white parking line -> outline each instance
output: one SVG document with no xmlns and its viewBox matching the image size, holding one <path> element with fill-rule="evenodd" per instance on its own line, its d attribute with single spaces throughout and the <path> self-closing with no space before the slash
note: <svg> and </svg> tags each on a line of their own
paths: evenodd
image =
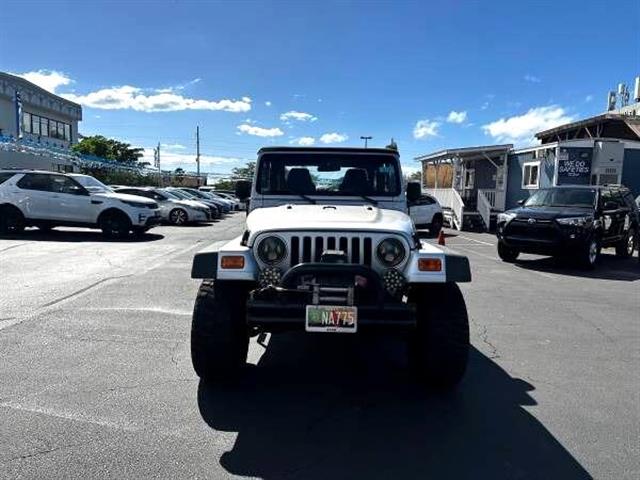
<svg viewBox="0 0 640 480">
<path fill-rule="evenodd" d="M 493 261 L 506 267 L 503 262 L 494 256 L 489 255 L 480 253 L 468 248 L 460 247 L 460 249 L 473 254 Z M 553 275 L 542 272 L 535 270 L 526 269 L 521 267 L 518 267 L 519 270 L 531 273 L 547 278 L 553 279 L 555 278 Z M 457 248 L 457 246 L 453 246 L 451 247 Z"/>
<path fill-rule="evenodd" d="M 480 244 L 492 246 L 495 246 L 495 243 L 492 243 L 486 242 L 462 235 L 457 235 L 457 238 L 461 238 Z"/>
</svg>

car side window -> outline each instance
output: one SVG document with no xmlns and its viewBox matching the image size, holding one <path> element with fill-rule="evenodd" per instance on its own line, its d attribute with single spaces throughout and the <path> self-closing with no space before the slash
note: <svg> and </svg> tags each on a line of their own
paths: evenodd
<svg viewBox="0 0 640 480">
<path fill-rule="evenodd" d="M 1 173 L 0 171 L 0 184 L 4 183 L 6 181 L 10 178 L 15 175 L 15 174 L 11 172 L 7 172 Z"/>
<path fill-rule="evenodd" d="M 51 192 L 52 190 L 51 175 L 45 174 L 38 174 L 34 173 L 24 175 L 16 184 L 20 189 Z"/>
<path fill-rule="evenodd" d="M 622 208 L 624 207 L 624 203 L 619 193 L 615 191 L 609 190 L 602 190 L 600 200 L 601 198 L 601 207 L 605 210 L 610 210 Z M 615 208 L 607 208 L 607 203 L 615 204 Z M 613 207 L 613 205 L 610 206 Z"/>
<path fill-rule="evenodd" d="M 73 180 L 71 178 L 59 175 L 52 175 L 50 181 L 51 179 L 51 190 L 55 193 L 60 193 L 76 195 L 80 194 L 84 194 L 85 189 Z"/>
</svg>

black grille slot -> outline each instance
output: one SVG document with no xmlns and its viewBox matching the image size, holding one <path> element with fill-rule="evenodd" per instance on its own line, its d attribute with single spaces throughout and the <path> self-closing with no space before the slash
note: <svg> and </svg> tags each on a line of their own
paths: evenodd
<svg viewBox="0 0 640 480">
<path fill-rule="evenodd" d="M 372 242 L 371 238 L 365 238 L 364 241 L 364 256 L 363 263 L 366 265 L 370 266 L 372 263 Z"/>
<path fill-rule="evenodd" d="M 351 263 L 355 264 L 359 264 L 360 262 L 360 238 L 358 237 L 353 237 L 351 240 Z"/>
<path fill-rule="evenodd" d="M 324 241 L 323 237 L 316 237 L 315 240 L 315 257 L 314 261 L 319 262 L 321 258 L 323 251 L 323 245 Z"/>
<path fill-rule="evenodd" d="M 339 244 L 339 250 L 342 250 L 346 255 L 348 252 L 348 238 L 346 237 L 340 237 Z"/>
<path fill-rule="evenodd" d="M 311 237 L 307 236 L 303 237 L 303 257 L 302 262 L 307 263 L 311 261 L 311 241 L 312 241 Z"/>
<path fill-rule="evenodd" d="M 336 241 L 335 237 L 329 237 L 327 240 L 327 249 L 330 250 L 335 250 L 336 248 Z"/>
<path fill-rule="evenodd" d="M 300 263 L 299 258 L 299 237 L 295 236 L 291 237 L 290 255 L 291 261 L 291 266 L 294 266 Z"/>
</svg>

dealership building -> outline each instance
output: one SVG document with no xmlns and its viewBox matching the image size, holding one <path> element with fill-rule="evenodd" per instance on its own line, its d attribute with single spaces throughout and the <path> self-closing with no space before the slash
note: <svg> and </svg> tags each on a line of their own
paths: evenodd
<svg viewBox="0 0 640 480">
<path fill-rule="evenodd" d="M 632 103 L 619 108 L 611 108 L 603 114 L 562 125 L 536 133 L 539 145 L 516 149 L 510 144 L 451 148 L 419 156 L 415 159 L 422 163 L 422 190 L 438 199 L 442 206 L 445 219 L 451 227 L 491 230 L 498 213 L 517 206 L 519 200 L 525 199 L 541 188 L 564 185 L 592 185 L 621 184 L 629 188 L 634 196 L 640 195 L 640 77 L 638 77 Z"/>
<path fill-rule="evenodd" d="M 82 120 L 82 106 L 51 93 L 20 77 L 0 71 L 0 168 L 34 168 L 61 171 L 73 170 L 71 159 L 64 154 L 78 141 L 78 122 Z M 42 154 L 47 151 L 48 155 Z"/>
</svg>

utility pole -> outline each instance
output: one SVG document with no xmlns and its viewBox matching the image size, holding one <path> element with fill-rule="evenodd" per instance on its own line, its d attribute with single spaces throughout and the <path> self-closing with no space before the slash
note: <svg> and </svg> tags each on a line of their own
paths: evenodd
<svg viewBox="0 0 640 480">
<path fill-rule="evenodd" d="M 159 186 L 163 188 L 163 178 L 161 169 L 160 156 L 161 155 L 160 151 L 161 149 L 160 142 L 158 142 L 157 148 L 155 151 L 155 166 L 158 170 L 159 180 Z"/>
<path fill-rule="evenodd" d="M 368 140 L 370 140 L 374 137 L 370 136 L 360 136 L 360 140 L 361 139 L 365 141 L 365 148 L 368 148 Z"/>
<path fill-rule="evenodd" d="M 200 175 L 200 141 L 199 130 L 199 126 L 197 126 L 196 135 L 196 144 L 197 154 L 196 158 L 197 168 L 197 172 L 198 178 Z"/>
</svg>

